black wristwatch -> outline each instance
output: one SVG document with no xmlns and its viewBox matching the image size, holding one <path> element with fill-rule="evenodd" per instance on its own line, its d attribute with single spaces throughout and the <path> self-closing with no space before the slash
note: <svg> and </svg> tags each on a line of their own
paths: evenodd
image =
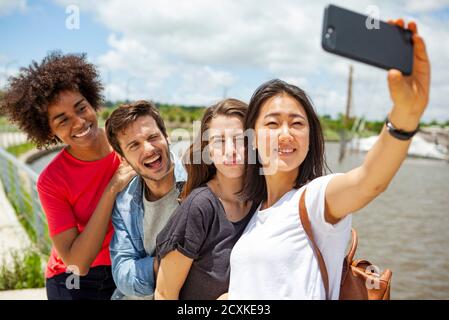
<svg viewBox="0 0 449 320">
<path fill-rule="evenodd" d="M 395 127 L 391 122 L 387 116 L 385 123 L 389 133 L 394 137 L 400 140 L 407 140 L 411 139 L 419 130 L 420 126 L 418 123 L 418 127 L 413 131 L 406 131 L 395 128 Z"/>
</svg>

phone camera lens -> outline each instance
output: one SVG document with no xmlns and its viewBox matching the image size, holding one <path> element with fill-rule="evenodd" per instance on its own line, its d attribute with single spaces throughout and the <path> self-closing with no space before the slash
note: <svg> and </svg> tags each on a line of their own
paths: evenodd
<svg viewBox="0 0 449 320">
<path fill-rule="evenodd" d="M 328 48 L 333 49 L 335 49 L 336 35 L 337 33 L 334 27 L 332 26 L 327 26 L 326 33 L 325 31 L 324 38 L 325 44 Z"/>
<path fill-rule="evenodd" d="M 327 29 L 327 31 L 325 35 L 326 40 L 327 39 L 330 39 L 332 35 L 333 31 L 334 33 L 334 28 L 331 26 L 330 25 Z"/>
</svg>

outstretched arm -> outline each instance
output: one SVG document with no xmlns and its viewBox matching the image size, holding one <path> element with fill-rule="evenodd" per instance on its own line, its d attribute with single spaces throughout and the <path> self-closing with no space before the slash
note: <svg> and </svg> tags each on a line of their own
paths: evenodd
<svg viewBox="0 0 449 320">
<path fill-rule="evenodd" d="M 365 206 L 386 189 L 407 155 L 411 140 L 402 141 L 391 136 L 384 125 L 378 140 L 366 156 L 362 165 L 342 175 L 334 177 L 329 183 L 326 190 L 326 205 L 325 216 L 328 223 L 335 223 L 350 213 L 358 210 Z M 414 55 L 412 76 L 402 76 L 399 70 L 390 70 L 388 74 L 388 84 L 393 106 L 388 115 L 391 122 L 396 128 L 406 131 L 414 131 L 419 124 L 420 119 L 427 105 L 429 97 L 430 73 L 430 66 L 423 38 L 418 35 L 417 27 L 414 22 L 410 22 L 407 28 L 413 32 Z M 389 21 L 400 27 L 404 27 L 404 20 Z"/>
</svg>

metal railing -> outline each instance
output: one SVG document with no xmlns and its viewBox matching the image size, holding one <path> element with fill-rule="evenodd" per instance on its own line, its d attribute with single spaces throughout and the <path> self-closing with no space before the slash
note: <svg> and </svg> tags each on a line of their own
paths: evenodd
<svg viewBox="0 0 449 320">
<path fill-rule="evenodd" d="M 1 117 L 0 118 L 0 147 L 7 148 L 10 146 L 21 144 L 25 142 L 26 142 L 27 138 L 26 134 L 22 132 L 15 126 L 7 122 L 5 118 Z"/>
<path fill-rule="evenodd" d="M 21 162 L 12 155 L 0 147 L 0 177 L 3 182 L 6 194 L 17 214 L 19 220 L 26 230 L 31 239 L 37 246 L 42 253 L 50 253 L 51 241 L 48 233 L 47 222 L 40 203 L 37 191 L 36 183 L 38 179 L 38 174 L 25 164 Z"/>
</svg>

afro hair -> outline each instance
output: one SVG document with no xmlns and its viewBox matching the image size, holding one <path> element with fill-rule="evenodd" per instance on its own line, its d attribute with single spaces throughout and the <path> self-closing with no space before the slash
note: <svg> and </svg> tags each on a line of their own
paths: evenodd
<svg viewBox="0 0 449 320">
<path fill-rule="evenodd" d="M 80 92 L 95 110 L 99 109 L 103 100 L 102 92 L 103 88 L 99 78 L 98 72 L 93 64 L 86 62 L 86 54 L 70 54 L 64 55 L 59 52 L 52 52 L 45 57 L 39 65 L 35 60 L 26 68 L 21 68 L 18 76 L 10 77 L 6 92 L 1 102 L 1 111 L 15 124 L 28 135 L 28 139 L 40 148 L 49 146 L 60 142 L 58 138 L 52 135 L 48 119 L 48 106 L 55 101 L 61 91 L 72 90 Z"/>
</svg>

